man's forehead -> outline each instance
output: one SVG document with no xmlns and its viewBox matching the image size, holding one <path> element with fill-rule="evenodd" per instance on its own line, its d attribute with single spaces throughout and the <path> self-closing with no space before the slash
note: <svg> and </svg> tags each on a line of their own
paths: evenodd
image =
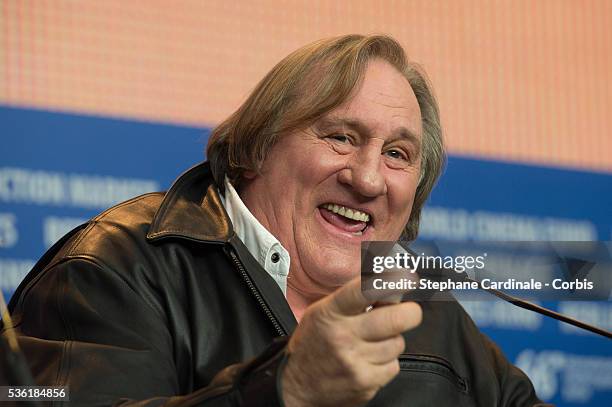
<svg viewBox="0 0 612 407">
<path fill-rule="evenodd" d="M 422 132 L 422 117 L 418 100 L 408 80 L 402 73 L 385 61 L 377 59 L 369 62 L 362 79 L 355 87 L 345 101 L 335 108 L 327 112 L 319 119 L 322 123 L 336 125 L 341 124 L 364 132 L 375 133 L 384 132 L 386 137 L 393 133 L 412 139 L 420 139 Z"/>
</svg>

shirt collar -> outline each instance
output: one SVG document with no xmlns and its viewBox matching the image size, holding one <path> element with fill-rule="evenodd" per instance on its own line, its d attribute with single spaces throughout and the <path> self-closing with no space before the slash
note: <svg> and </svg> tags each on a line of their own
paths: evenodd
<svg viewBox="0 0 612 407">
<path fill-rule="evenodd" d="M 229 217 L 232 223 L 234 231 L 247 248 L 250 253 L 277 283 L 286 297 L 287 276 L 289 272 L 290 260 L 289 254 L 279 241 L 259 222 L 246 206 L 233 186 L 226 177 L 225 182 L 225 196 L 221 198 L 222 202 Z"/>
</svg>

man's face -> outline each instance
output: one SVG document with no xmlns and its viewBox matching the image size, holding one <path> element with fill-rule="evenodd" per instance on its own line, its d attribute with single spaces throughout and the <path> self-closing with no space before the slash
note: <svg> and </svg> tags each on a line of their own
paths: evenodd
<svg viewBox="0 0 612 407">
<path fill-rule="evenodd" d="M 294 132 L 281 138 L 268 153 L 260 175 L 247 177 L 240 194 L 246 205 L 256 217 L 283 245 L 290 252 L 291 262 L 288 285 L 303 296 L 315 298 L 328 293 L 360 273 L 360 242 L 366 240 L 397 240 L 409 218 L 420 173 L 422 128 L 420 111 L 417 100 L 407 80 L 391 65 L 381 60 L 374 60 L 369 63 L 361 86 L 354 92 L 354 96 L 338 108 L 328 113 L 308 129 Z"/>
</svg>

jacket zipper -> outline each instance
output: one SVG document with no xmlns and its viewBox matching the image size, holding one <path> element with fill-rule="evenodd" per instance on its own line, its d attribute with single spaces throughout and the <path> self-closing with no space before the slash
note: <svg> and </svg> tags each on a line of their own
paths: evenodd
<svg viewBox="0 0 612 407">
<path fill-rule="evenodd" d="M 265 302 L 262 297 L 259 291 L 255 286 L 243 265 L 234 250 L 230 249 L 229 252 L 232 259 L 236 267 L 252 293 L 269 320 L 273 325 L 276 331 L 279 336 L 286 336 L 287 334 L 278 321 L 271 310 Z"/>
<path fill-rule="evenodd" d="M 423 371 L 441 375 L 443 376 L 452 382 L 464 393 L 468 394 L 468 385 L 466 380 L 456 373 L 452 366 L 445 360 L 437 357 L 425 355 L 411 355 L 403 354 L 399 356 L 400 369 L 415 371 Z"/>
</svg>

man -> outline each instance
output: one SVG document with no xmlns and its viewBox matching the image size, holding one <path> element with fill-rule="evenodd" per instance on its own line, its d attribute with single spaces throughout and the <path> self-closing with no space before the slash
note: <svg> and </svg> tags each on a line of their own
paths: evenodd
<svg viewBox="0 0 612 407">
<path fill-rule="evenodd" d="M 527 377 L 504 359 L 495 345 L 482 336 L 458 303 L 407 302 L 366 310 L 370 304 L 359 291 L 359 244 L 366 240 L 413 239 L 417 236 L 420 211 L 440 172 L 444 158 L 436 103 L 423 76 L 405 57 L 401 46 L 388 37 L 351 35 L 316 42 L 289 55 L 265 77 L 242 106 L 212 133 L 207 152 L 210 161 L 185 172 L 165 194 L 148 194 L 113 207 L 65 237 L 44 256 L 14 295 L 11 306 L 21 344 L 39 384 L 69 386 L 73 404 L 198 405 L 231 405 L 342 406 L 367 405 L 454 406 L 530 406 L 539 403 Z"/>
</svg>

